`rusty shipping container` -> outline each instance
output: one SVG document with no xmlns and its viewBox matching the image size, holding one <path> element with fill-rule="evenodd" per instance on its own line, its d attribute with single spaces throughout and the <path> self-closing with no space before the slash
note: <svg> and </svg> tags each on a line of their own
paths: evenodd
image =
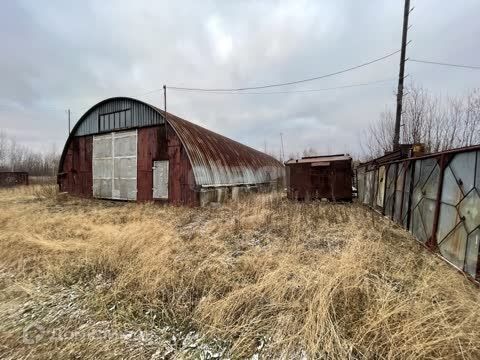
<svg viewBox="0 0 480 360">
<path fill-rule="evenodd" d="M 320 199 L 327 199 L 333 201 L 352 201 L 352 158 L 348 155 L 338 154 L 332 155 L 305 157 L 298 159 L 290 160 L 285 163 L 286 167 L 286 179 L 288 195 L 289 199 L 303 200 Z"/>
<path fill-rule="evenodd" d="M 0 187 L 10 187 L 20 185 L 28 185 L 29 183 L 29 176 L 28 172 L 19 172 L 14 171 L 10 172 L 0 172 Z"/>
<path fill-rule="evenodd" d="M 119 200 L 154 201 L 195 206 L 237 197 L 240 192 L 253 188 L 273 189 L 284 180 L 284 166 L 272 157 L 171 114 L 138 100 L 123 97 L 107 99 L 94 106 L 83 115 L 73 129 L 64 147 L 59 166 L 58 182 L 60 190 L 80 196 Z"/>
</svg>

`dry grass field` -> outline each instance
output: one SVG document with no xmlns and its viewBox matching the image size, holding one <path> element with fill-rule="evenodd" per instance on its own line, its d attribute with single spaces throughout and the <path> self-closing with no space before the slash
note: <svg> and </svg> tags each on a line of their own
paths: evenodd
<svg viewBox="0 0 480 360">
<path fill-rule="evenodd" d="M 385 359 L 480 359 L 480 290 L 460 274 L 426 251 L 407 232 L 357 204 L 291 203 L 277 194 L 252 196 L 217 208 L 189 208 L 78 199 L 58 195 L 52 185 L 0 190 L 0 358 L 5 359 L 76 358 L 89 359 L 112 358 L 164 359 L 214 358 Z"/>
</svg>

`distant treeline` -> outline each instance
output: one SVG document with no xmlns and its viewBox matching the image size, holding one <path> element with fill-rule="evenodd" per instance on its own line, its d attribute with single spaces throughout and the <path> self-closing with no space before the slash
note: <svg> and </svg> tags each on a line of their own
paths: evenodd
<svg viewBox="0 0 480 360">
<path fill-rule="evenodd" d="M 36 151 L 31 149 L 24 145 L 18 144 L 14 137 L 7 134 L 7 132 L 0 129 L 0 171 L 25 171 L 34 176 L 55 176 L 57 172 L 58 163 L 60 155 L 53 146 L 50 150 L 44 151 Z"/>
</svg>

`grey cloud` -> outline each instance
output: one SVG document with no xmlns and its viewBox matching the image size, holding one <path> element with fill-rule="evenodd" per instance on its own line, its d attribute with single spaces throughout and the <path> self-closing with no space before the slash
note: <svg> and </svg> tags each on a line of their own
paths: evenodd
<svg viewBox="0 0 480 360">
<path fill-rule="evenodd" d="M 293 80 L 331 72 L 376 58 L 399 48 L 403 5 L 401 1 L 195 1 L 90 1 L 74 2 L 56 1 L 42 2 L 32 1 L 5 2 L 0 17 L 0 41 L 4 44 L 0 64 L 0 127 L 16 135 L 17 140 L 40 148 L 46 143 L 56 143 L 61 147 L 66 136 L 66 108 L 72 108 L 74 119 L 103 98 L 121 95 L 132 96 L 162 107 L 162 92 L 140 95 L 164 84 L 209 87 L 247 86 Z M 265 138 L 271 151 L 278 153 L 280 131 L 284 133 L 286 152 L 297 152 L 312 146 L 320 151 L 359 152 L 359 132 L 387 106 L 394 107 L 395 78 L 398 73 L 398 55 L 380 63 L 328 79 L 276 90 L 324 88 L 391 78 L 391 82 L 369 86 L 311 93 L 258 95 L 217 95 L 168 91 L 168 110 L 256 148 L 263 149 Z M 430 1 L 412 1 L 416 7 L 411 18 L 409 56 L 476 64 L 479 52 L 474 45 L 480 31 L 480 24 L 476 19 L 480 5 L 472 0 L 457 3 Z M 419 64 L 408 63 L 407 70 L 412 79 L 435 91 L 454 93 L 461 92 L 478 85 L 479 73 L 435 68 Z"/>
</svg>

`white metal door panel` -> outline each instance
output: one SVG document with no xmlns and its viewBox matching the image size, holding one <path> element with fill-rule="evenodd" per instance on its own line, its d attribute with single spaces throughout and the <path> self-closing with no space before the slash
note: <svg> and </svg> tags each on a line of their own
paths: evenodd
<svg viewBox="0 0 480 360">
<path fill-rule="evenodd" d="M 94 136 L 93 139 L 92 166 L 93 184 L 93 196 L 97 198 L 112 198 L 113 161 L 112 152 L 112 134 L 106 134 L 108 135 Z"/>
<path fill-rule="evenodd" d="M 169 161 L 168 160 L 164 161 L 154 161 L 153 172 L 153 199 L 168 199 L 168 179 Z"/>
<path fill-rule="evenodd" d="M 113 133 L 113 183 L 112 198 L 114 199 L 129 200 L 136 200 L 137 196 L 137 130 L 127 132 Z"/>
<path fill-rule="evenodd" d="M 106 135 L 94 136 L 93 141 L 93 193 L 94 197 L 103 198 L 125 200 L 136 200 L 137 194 L 137 131 L 122 132 L 118 133 L 113 132 Z"/>
</svg>

